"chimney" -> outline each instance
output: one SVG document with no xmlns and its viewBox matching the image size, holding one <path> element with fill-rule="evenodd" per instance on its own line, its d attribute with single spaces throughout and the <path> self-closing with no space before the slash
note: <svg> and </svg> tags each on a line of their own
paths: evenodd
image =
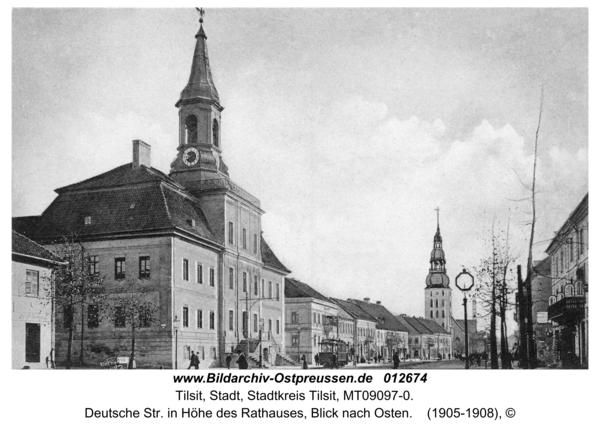
<svg viewBox="0 0 600 429">
<path fill-rule="evenodd" d="M 370 302 L 370 298 L 366 297 L 368 298 L 364 298 L 363 300 L 368 303 Z"/>
<path fill-rule="evenodd" d="M 376 301 L 376 304 L 380 305 L 381 303 L 381 301 Z"/>
<path fill-rule="evenodd" d="M 151 167 L 151 149 L 150 145 L 140 140 L 133 140 L 133 168 L 138 168 L 143 165 L 147 167 Z"/>
</svg>

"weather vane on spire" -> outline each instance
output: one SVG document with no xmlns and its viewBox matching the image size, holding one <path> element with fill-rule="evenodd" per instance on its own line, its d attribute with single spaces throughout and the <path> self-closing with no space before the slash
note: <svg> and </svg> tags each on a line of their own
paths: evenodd
<svg viewBox="0 0 600 429">
<path fill-rule="evenodd" d="M 204 9 L 202 8 L 197 8 L 196 6 L 196 9 L 200 17 L 199 21 L 202 25 L 203 21 L 203 17 L 205 13 Z"/>
<path fill-rule="evenodd" d="M 438 230 L 439 228 L 439 214 L 440 210 L 439 206 L 435 209 L 433 210 L 437 211 L 437 218 Z"/>
</svg>

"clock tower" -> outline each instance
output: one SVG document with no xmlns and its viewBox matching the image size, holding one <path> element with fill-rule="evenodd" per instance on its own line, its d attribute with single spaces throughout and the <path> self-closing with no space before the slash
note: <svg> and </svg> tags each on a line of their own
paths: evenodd
<svg viewBox="0 0 600 429">
<path fill-rule="evenodd" d="M 206 180 L 217 179 L 228 177 L 228 169 L 222 159 L 221 124 L 221 113 L 223 109 L 220 103 L 219 96 L 213 80 L 209 61 L 207 45 L 207 37 L 203 28 L 203 19 L 204 11 L 200 10 L 200 28 L 195 36 L 196 42 L 189 80 L 175 106 L 179 109 L 179 139 L 177 156 L 171 165 L 170 177 L 184 185 L 189 192 L 201 191 L 201 182 Z"/>
<path fill-rule="evenodd" d="M 433 248 L 430 258 L 430 268 L 429 273 L 426 279 L 425 298 L 425 318 L 436 321 L 443 328 L 449 331 L 451 327 L 452 307 L 452 295 L 450 287 L 450 280 L 446 273 L 446 265 L 445 254 L 442 245 L 442 237 L 440 232 L 439 219 L 439 208 L 437 208 L 437 231 L 434 237 L 433 244 Z"/>
</svg>

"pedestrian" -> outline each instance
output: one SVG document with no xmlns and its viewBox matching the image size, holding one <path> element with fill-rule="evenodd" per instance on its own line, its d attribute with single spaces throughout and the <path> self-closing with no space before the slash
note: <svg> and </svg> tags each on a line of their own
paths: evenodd
<svg viewBox="0 0 600 429">
<path fill-rule="evenodd" d="M 238 368 L 241 370 L 244 369 L 248 369 L 248 363 L 244 354 L 242 352 L 239 356 L 237 361 L 235 362 L 238 364 Z"/>
<path fill-rule="evenodd" d="M 479 368 L 481 365 L 481 354 L 479 353 L 477 353 L 477 364 Z"/>
<path fill-rule="evenodd" d="M 227 369 L 230 369 L 230 365 L 231 365 L 232 358 L 231 354 L 228 354 L 226 358 L 226 361 Z"/>
<path fill-rule="evenodd" d="M 303 354 L 301 359 L 302 361 L 302 369 L 308 369 L 308 365 L 307 362 L 305 354 L 304 356 Z"/>
<path fill-rule="evenodd" d="M 315 356 L 315 363 L 318 367 L 319 363 L 319 353 L 316 353 Z"/>
<path fill-rule="evenodd" d="M 188 368 L 189 369 L 191 369 L 193 366 L 195 369 L 199 369 L 199 360 L 198 355 L 194 353 L 194 351 L 191 352 L 190 364 Z"/>
<path fill-rule="evenodd" d="M 339 368 L 338 363 L 337 355 L 335 354 L 333 354 L 332 357 L 332 368 Z"/>
<path fill-rule="evenodd" d="M 400 361 L 398 353 L 396 352 L 393 356 L 393 361 L 394 367 L 392 368 L 396 369 L 398 368 Z"/>
</svg>

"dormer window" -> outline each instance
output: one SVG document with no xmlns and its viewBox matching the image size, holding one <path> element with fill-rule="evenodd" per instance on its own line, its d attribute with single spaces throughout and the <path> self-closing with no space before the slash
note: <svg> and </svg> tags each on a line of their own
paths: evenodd
<svg viewBox="0 0 600 429">
<path fill-rule="evenodd" d="M 219 124 L 217 120 L 215 118 L 213 121 L 212 131 L 213 133 L 213 145 L 217 147 L 219 147 Z"/>
<path fill-rule="evenodd" d="M 186 130 L 186 144 L 190 145 L 198 143 L 198 123 L 197 119 L 195 115 L 188 115 L 185 122 Z"/>
<path fill-rule="evenodd" d="M 92 217 L 90 216 L 85 216 L 84 219 L 84 225 L 86 225 L 87 226 L 92 224 Z"/>
</svg>

